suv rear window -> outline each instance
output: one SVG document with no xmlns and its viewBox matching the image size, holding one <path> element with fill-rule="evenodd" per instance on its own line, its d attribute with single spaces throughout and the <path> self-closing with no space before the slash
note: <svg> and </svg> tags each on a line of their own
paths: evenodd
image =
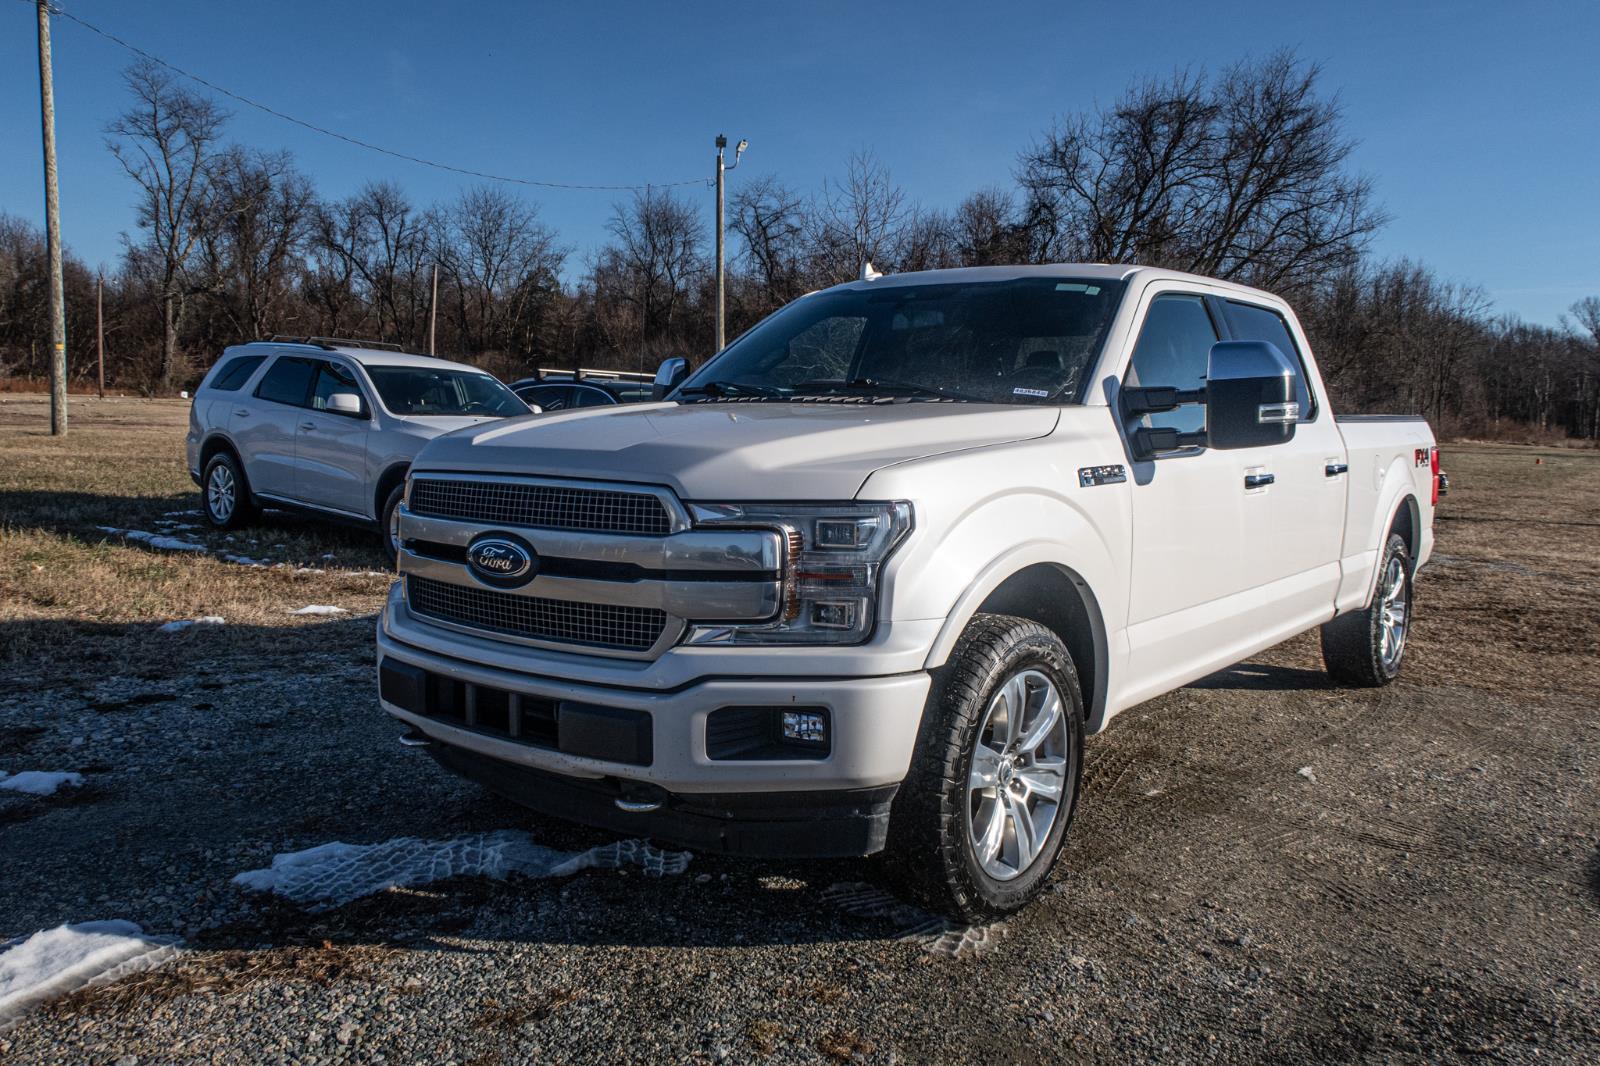
<svg viewBox="0 0 1600 1066">
<path fill-rule="evenodd" d="M 255 396 L 265 400 L 297 406 L 306 406 L 311 381 L 318 365 L 316 361 L 290 357 L 279 357 L 269 368 L 255 391 Z"/>
<path fill-rule="evenodd" d="M 237 391 L 260 365 L 265 360 L 265 356 L 242 356 L 227 361 L 215 375 L 209 387 L 219 391 Z"/>
</svg>

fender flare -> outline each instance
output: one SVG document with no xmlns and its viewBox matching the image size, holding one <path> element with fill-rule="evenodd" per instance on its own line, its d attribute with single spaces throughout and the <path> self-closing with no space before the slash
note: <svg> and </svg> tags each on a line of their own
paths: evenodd
<svg viewBox="0 0 1600 1066">
<path fill-rule="evenodd" d="M 1069 556 L 1069 546 L 1055 541 L 1036 539 L 1014 546 L 991 560 L 981 569 L 952 607 L 924 662 L 924 668 L 931 670 L 944 665 L 967 626 L 985 601 L 1011 577 L 1032 566 L 1047 565 L 1060 570 L 1077 591 L 1090 624 L 1090 636 L 1094 650 L 1093 691 L 1085 694 L 1087 727 L 1093 733 L 1103 718 L 1109 684 L 1110 659 L 1108 634 L 1100 599 L 1087 579 L 1077 570 L 1061 561 Z"/>
</svg>

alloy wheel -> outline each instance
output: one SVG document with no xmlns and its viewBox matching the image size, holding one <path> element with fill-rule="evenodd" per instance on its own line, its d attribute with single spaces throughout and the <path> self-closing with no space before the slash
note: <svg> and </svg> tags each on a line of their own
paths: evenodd
<svg viewBox="0 0 1600 1066">
<path fill-rule="evenodd" d="M 232 515 L 236 505 L 236 486 L 234 476 L 226 464 L 220 463 L 213 467 L 207 481 L 207 504 L 213 519 L 220 523 L 227 522 Z"/>
<path fill-rule="evenodd" d="M 1069 733 L 1062 697 L 1053 681 L 1039 670 L 1027 669 L 1013 675 L 996 688 L 979 725 L 966 789 L 969 843 L 981 867 L 993 879 L 1006 882 L 1022 874 L 1037 861 L 1061 811 L 1068 783 Z"/>
</svg>

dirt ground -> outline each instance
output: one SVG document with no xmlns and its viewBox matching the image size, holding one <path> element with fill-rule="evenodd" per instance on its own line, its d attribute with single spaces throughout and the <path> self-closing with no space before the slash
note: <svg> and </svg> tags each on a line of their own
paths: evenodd
<svg viewBox="0 0 1600 1066">
<path fill-rule="evenodd" d="M 318 915 L 244 894 L 229 881 L 281 853 L 337 840 L 359 843 L 518 828 L 557 848 L 582 848 L 608 838 L 515 810 L 403 749 L 373 701 L 371 626 L 388 581 L 370 536 L 275 514 L 230 541 L 195 528 L 199 499 L 181 463 L 185 403 L 77 399 L 67 440 L 48 438 L 41 398 L 0 396 L 0 770 L 78 770 L 85 787 L 46 800 L 0 792 L 0 941 L 67 922 L 122 917 L 183 938 L 190 951 L 164 969 L 57 1001 L 0 1036 L 0 1058 L 12 1061 L 788 1061 L 1597 1060 L 1600 1043 L 1600 454 L 1556 449 L 1456 445 L 1444 452 L 1454 489 L 1439 511 L 1437 556 L 1422 580 L 1405 676 L 1384 691 L 1341 691 L 1326 681 L 1313 634 L 1122 715 L 1089 743 L 1084 797 L 1051 891 L 1025 913 L 990 929 L 928 934 L 914 914 L 873 892 L 874 863 L 761 864 L 696 855 L 681 877 L 594 870 L 566 880 L 462 879 L 385 893 Z M 206 553 L 158 551 L 98 527 L 163 532 L 205 543 Z M 227 623 L 164 634 L 161 622 L 217 614 Z M 290 613 L 313 603 L 349 613 L 309 618 Z"/>
</svg>

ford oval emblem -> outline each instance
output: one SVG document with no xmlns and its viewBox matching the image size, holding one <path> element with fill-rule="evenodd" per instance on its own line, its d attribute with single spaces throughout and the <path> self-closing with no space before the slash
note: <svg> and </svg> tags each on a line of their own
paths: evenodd
<svg viewBox="0 0 1600 1066">
<path fill-rule="evenodd" d="M 520 586 L 532 580 L 537 570 L 537 557 L 532 548 L 520 539 L 502 533 L 478 537 L 467 547 L 466 562 L 475 575 L 487 583 L 507 587 Z"/>
</svg>

